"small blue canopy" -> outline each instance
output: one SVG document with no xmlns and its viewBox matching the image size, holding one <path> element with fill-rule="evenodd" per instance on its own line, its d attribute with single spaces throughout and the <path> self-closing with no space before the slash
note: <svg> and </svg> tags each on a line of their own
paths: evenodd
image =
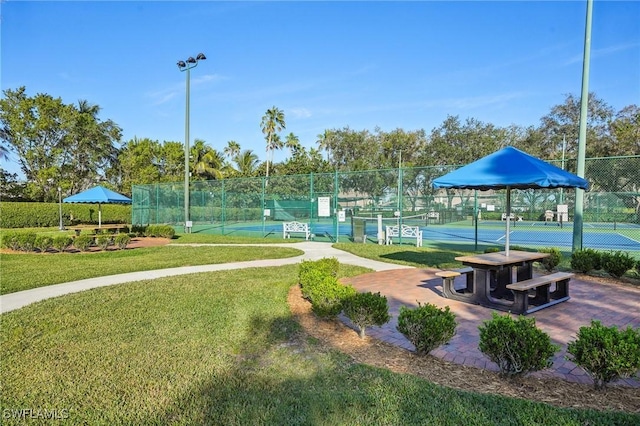
<svg viewBox="0 0 640 426">
<path fill-rule="evenodd" d="M 131 199 L 123 195 L 108 189 L 101 186 L 97 186 L 74 195 L 67 197 L 62 200 L 65 203 L 83 203 L 98 204 L 99 209 L 98 214 L 98 224 L 101 228 L 101 204 L 131 204 Z"/>
<path fill-rule="evenodd" d="M 127 204 L 131 203 L 131 199 L 123 195 L 108 189 L 101 186 L 97 186 L 92 188 L 71 196 L 62 199 L 64 203 L 108 203 L 106 204 L 113 203 Z"/>
<path fill-rule="evenodd" d="M 530 155 L 513 147 L 509 146 L 438 178 L 433 181 L 434 188 L 452 188 L 484 190 L 509 188 L 515 189 L 568 188 L 575 188 L 588 189 L 589 181 Z"/>
<path fill-rule="evenodd" d="M 492 190 L 507 189 L 506 209 L 507 219 L 511 214 L 511 208 L 510 193 L 511 189 L 575 188 L 588 189 L 589 184 L 587 180 L 530 155 L 511 146 L 502 149 L 442 176 L 433 181 L 433 188 L 450 188 L 484 190 Z M 510 233 L 510 220 L 506 219 L 505 255 L 509 257 Z"/>
</svg>

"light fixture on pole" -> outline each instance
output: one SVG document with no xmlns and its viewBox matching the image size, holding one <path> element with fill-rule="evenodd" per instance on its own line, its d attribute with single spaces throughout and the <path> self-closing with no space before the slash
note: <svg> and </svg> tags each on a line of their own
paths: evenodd
<svg viewBox="0 0 640 426">
<path fill-rule="evenodd" d="M 192 225 L 189 215 L 189 148 L 190 138 L 189 134 L 190 106 L 190 70 L 196 67 L 200 60 L 205 60 L 206 58 L 203 53 L 199 53 L 196 58 L 190 57 L 185 61 L 178 61 L 177 65 L 180 71 L 186 71 L 186 97 L 185 120 L 185 162 L 184 205 L 185 209 L 184 213 L 185 225 L 185 233 L 190 233 Z"/>
<path fill-rule="evenodd" d="M 59 199 L 59 230 L 64 230 L 63 220 L 62 213 L 62 199 L 61 197 L 62 189 L 59 185 L 57 188 Z"/>
</svg>

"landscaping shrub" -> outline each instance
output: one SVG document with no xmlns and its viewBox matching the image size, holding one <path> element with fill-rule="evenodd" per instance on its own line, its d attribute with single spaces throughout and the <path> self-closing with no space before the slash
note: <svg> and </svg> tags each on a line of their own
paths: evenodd
<svg viewBox="0 0 640 426">
<path fill-rule="evenodd" d="M 311 288 L 308 292 L 312 307 L 313 312 L 320 317 L 328 318 L 337 316 L 342 310 L 344 301 L 356 294 L 356 290 L 352 287 L 341 284 L 336 277 L 330 276 L 325 276 L 322 280 Z"/>
<path fill-rule="evenodd" d="M 497 247 L 489 247 L 484 250 L 484 253 L 493 253 L 501 251 L 501 249 Z"/>
<path fill-rule="evenodd" d="M 21 232 L 16 234 L 16 238 L 18 250 L 29 252 L 34 251 L 35 243 L 37 236 L 34 232 Z"/>
<path fill-rule="evenodd" d="M 132 236 L 136 237 L 137 236 L 144 236 L 146 233 L 146 226 L 137 225 L 133 225 L 131 228 L 131 234 L 133 234 Z"/>
<path fill-rule="evenodd" d="M 1 244 L 3 248 L 8 248 L 14 250 L 19 250 L 20 246 L 19 245 L 19 240 L 18 238 L 19 232 L 13 231 L 2 232 L 1 239 Z"/>
<path fill-rule="evenodd" d="M 2 213 L 0 217 L 0 228 L 54 227 L 58 227 L 60 220 L 60 205 L 56 203 L 24 202 L 0 202 L 0 209 Z M 62 211 L 63 225 L 67 226 L 79 223 L 92 224 L 98 224 L 98 210 L 95 204 L 62 204 Z M 107 204 L 102 206 L 102 223 L 128 223 L 131 219 L 131 205 Z"/>
<path fill-rule="evenodd" d="M 535 326 L 535 318 L 526 318 L 521 316 L 515 321 L 509 314 L 499 315 L 493 312 L 491 320 L 485 321 L 479 327 L 479 350 L 499 366 L 501 374 L 511 377 L 518 376 L 550 367 L 552 363 L 551 358 L 559 348 L 551 343 L 549 335 Z"/>
<path fill-rule="evenodd" d="M 90 248 L 93 243 L 93 236 L 85 234 L 82 234 L 78 236 L 73 240 L 73 246 L 79 250 L 82 251 L 86 251 Z"/>
<path fill-rule="evenodd" d="M 73 242 L 73 240 L 70 236 L 66 235 L 60 235 L 53 238 L 52 246 L 57 250 L 60 252 L 62 252 L 72 246 Z"/>
<path fill-rule="evenodd" d="M 605 327 L 598 321 L 592 319 L 590 327 L 583 326 L 579 329 L 576 340 L 568 344 L 567 352 L 573 357 L 565 357 L 585 370 L 587 374 L 593 378 L 595 389 L 602 389 L 610 382 L 617 379 L 630 377 L 636 374 L 640 369 L 640 330 L 634 330 L 630 327 L 620 332 L 616 326 Z"/>
<path fill-rule="evenodd" d="M 35 240 L 34 245 L 39 251 L 44 253 L 45 252 L 52 247 L 53 243 L 53 238 L 49 236 L 39 235 L 38 235 Z"/>
<path fill-rule="evenodd" d="M 541 262 L 546 271 L 551 272 L 559 265 L 562 259 L 562 254 L 559 248 L 551 247 L 547 248 L 543 248 L 538 251 L 544 253 L 549 253 L 549 256 L 541 260 Z"/>
<path fill-rule="evenodd" d="M 592 249 L 585 249 L 583 250 L 577 250 L 572 253 L 571 262 L 571 268 L 576 271 L 583 273 L 587 273 L 594 269 L 601 269 L 601 255 L 596 251 Z"/>
<path fill-rule="evenodd" d="M 389 321 L 391 318 L 388 311 L 387 298 L 379 293 L 364 292 L 366 293 L 357 293 L 345 301 L 343 305 L 344 314 L 359 328 L 359 334 L 361 338 L 365 338 L 365 331 L 366 327 L 374 326 L 381 326 Z"/>
<path fill-rule="evenodd" d="M 620 278 L 629 270 L 633 268 L 635 261 L 629 254 L 618 251 L 613 253 L 603 253 L 601 257 L 602 261 L 602 268 L 614 278 Z"/>
<path fill-rule="evenodd" d="M 339 269 L 339 261 L 335 258 L 324 258 L 314 261 L 308 261 L 304 260 L 300 263 L 298 275 L 300 285 L 303 297 L 309 299 L 309 293 L 313 287 L 322 281 L 326 276 L 337 277 Z"/>
<path fill-rule="evenodd" d="M 116 235 L 114 241 L 115 245 L 120 249 L 125 249 L 128 244 L 130 243 L 131 239 L 129 235 L 125 233 L 121 233 L 121 234 Z"/>
<path fill-rule="evenodd" d="M 446 343 L 454 336 L 456 327 L 455 314 L 451 312 L 448 305 L 443 310 L 432 304 L 428 304 L 422 305 L 418 302 L 418 307 L 413 309 L 401 305 L 398 320 L 398 324 L 397 329 L 415 346 L 416 350 L 419 355 L 425 355 L 442 344 Z"/>
<path fill-rule="evenodd" d="M 96 244 L 100 249 L 104 251 L 105 250 L 112 244 L 112 239 L 111 235 L 105 234 L 101 234 L 96 237 Z"/>
<path fill-rule="evenodd" d="M 165 225 L 159 224 L 161 225 L 149 225 L 145 228 L 144 235 L 151 237 L 168 238 L 172 238 L 175 236 L 175 232 L 174 228 L 169 225 Z"/>
</svg>

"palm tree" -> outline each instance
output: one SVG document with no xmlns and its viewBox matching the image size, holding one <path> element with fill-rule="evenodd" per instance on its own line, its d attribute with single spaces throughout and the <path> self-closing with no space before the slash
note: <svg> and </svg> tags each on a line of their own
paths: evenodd
<svg viewBox="0 0 640 426">
<path fill-rule="evenodd" d="M 240 153 L 241 149 L 240 144 L 235 141 L 231 140 L 227 142 L 227 146 L 224 149 L 224 154 L 231 160 L 232 160 Z"/>
<path fill-rule="evenodd" d="M 267 160 L 266 165 L 266 176 L 268 179 L 269 173 L 269 161 L 274 150 L 282 148 L 282 143 L 278 137 L 277 133 L 286 128 L 284 112 L 276 107 L 274 105 L 272 108 L 268 109 L 262 118 L 261 125 L 262 131 L 265 135 L 266 141 Z"/>
<path fill-rule="evenodd" d="M 285 143 L 285 147 L 291 151 L 292 157 L 296 157 L 299 154 L 302 147 L 299 139 L 296 135 L 291 132 L 286 137 Z"/>
<path fill-rule="evenodd" d="M 327 162 L 331 161 L 330 160 L 330 156 L 332 145 L 334 133 L 330 130 L 326 130 L 321 134 L 317 135 L 317 143 L 320 151 L 324 150 L 327 154 Z"/>
<path fill-rule="evenodd" d="M 2 144 L 0 144 L 0 159 L 4 159 L 8 160 L 9 158 L 9 149 Z"/>
<path fill-rule="evenodd" d="M 259 158 L 251 149 L 247 149 L 235 156 L 234 161 L 236 165 L 236 169 L 238 173 L 241 177 L 248 177 L 256 175 L 256 170 L 259 164 Z"/>
<path fill-rule="evenodd" d="M 192 168 L 195 174 L 205 179 L 223 179 L 224 155 L 207 145 L 203 140 L 196 139 L 191 150 L 192 161 Z"/>
</svg>

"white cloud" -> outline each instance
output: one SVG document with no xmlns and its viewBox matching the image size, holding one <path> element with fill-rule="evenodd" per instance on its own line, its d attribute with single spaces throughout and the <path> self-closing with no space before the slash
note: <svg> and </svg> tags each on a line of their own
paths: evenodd
<svg viewBox="0 0 640 426">
<path fill-rule="evenodd" d="M 307 109 L 302 107 L 303 108 L 293 108 L 288 111 L 295 117 L 293 118 L 308 118 L 312 116 L 311 112 Z"/>
<path fill-rule="evenodd" d="M 590 53 L 591 60 L 592 59 L 608 56 L 618 52 L 624 51 L 637 48 L 640 46 L 640 43 L 631 43 L 629 44 L 624 44 L 612 46 L 607 47 L 598 49 L 592 49 Z M 582 63 L 584 54 L 582 53 L 569 58 L 564 64 L 565 66 L 574 64 L 575 63 Z"/>
</svg>

